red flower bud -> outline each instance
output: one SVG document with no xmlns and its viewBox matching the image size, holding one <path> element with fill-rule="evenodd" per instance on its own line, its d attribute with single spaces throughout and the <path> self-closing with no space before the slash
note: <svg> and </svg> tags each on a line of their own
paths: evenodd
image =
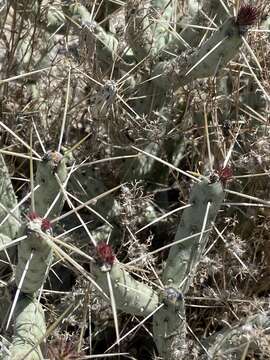
<svg viewBox="0 0 270 360">
<path fill-rule="evenodd" d="M 103 242 L 101 242 L 97 245 L 96 250 L 99 260 L 104 264 L 114 265 L 113 264 L 115 259 L 115 255 L 114 254 L 111 245 L 106 244 L 103 240 Z"/>
<path fill-rule="evenodd" d="M 50 221 L 47 219 L 42 219 L 41 230 L 45 232 L 48 230 L 50 230 L 52 226 L 51 225 Z"/>
<path fill-rule="evenodd" d="M 245 26 L 250 26 L 254 24 L 255 23 L 258 16 L 258 11 L 255 7 L 248 4 L 245 4 L 241 6 L 237 15 L 236 22 L 236 24 L 240 26 L 240 27 Z"/>
<path fill-rule="evenodd" d="M 225 167 L 218 170 L 217 173 L 221 182 L 223 185 L 224 186 L 229 179 L 230 181 L 233 177 L 233 172 L 231 167 L 227 166 L 225 166 Z"/>
</svg>

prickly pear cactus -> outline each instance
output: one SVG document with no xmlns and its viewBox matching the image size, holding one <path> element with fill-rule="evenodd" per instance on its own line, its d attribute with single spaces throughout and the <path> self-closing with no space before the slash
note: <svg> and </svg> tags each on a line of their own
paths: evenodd
<svg viewBox="0 0 270 360">
<path fill-rule="evenodd" d="M 173 286 L 180 290 L 185 294 L 192 282 L 193 277 L 196 272 L 196 268 L 207 243 L 209 236 L 209 232 L 214 222 L 224 198 L 224 193 L 222 183 L 214 178 L 212 182 L 211 178 L 202 179 L 202 181 L 194 186 L 190 195 L 190 203 L 192 206 L 184 210 L 182 217 L 175 236 L 175 241 L 179 240 L 179 244 L 172 246 L 166 262 L 166 266 L 162 277 L 163 283 L 167 286 Z"/>
<path fill-rule="evenodd" d="M 79 169 L 71 175 L 70 180 L 68 184 L 68 190 L 80 200 L 80 201 L 85 202 L 103 193 L 106 189 L 103 182 L 99 178 L 95 176 L 95 172 L 93 170 L 90 166 L 86 166 Z M 111 209 L 113 204 L 113 198 L 108 195 L 105 199 L 101 199 L 97 201 L 91 206 L 103 216 L 106 216 Z"/>
<path fill-rule="evenodd" d="M 44 155 L 41 162 L 38 165 L 35 182 L 35 185 L 40 185 L 35 192 L 35 211 L 42 219 L 45 215 L 49 220 L 55 218 L 60 215 L 63 206 L 64 200 L 64 196 L 60 187 L 59 182 L 56 177 L 57 177 L 63 185 L 67 176 L 67 171 L 65 163 L 65 158 L 59 153 L 55 151 L 50 151 Z M 49 209 L 51 209 L 48 214 L 47 213 Z"/>
<path fill-rule="evenodd" d="M 196 49 L 188 50 L 174 59 L 164 62 L 158 63 L 155 68 L 154 72 L 156 86 L 160 87 L 166 90 L 172 87 L 176 89 L 194 80 L 216 75 L 225 65 L 239 53 L 239 50 L 243 42 L 242 38 L 245 33 L 245 29 L 237 19 L 233 18 L 229 18 L 209 39 Z"/>
<path fill-rule="evenodd" d="M 116 350 L 127 352 L 130 358 L 144 359 L 149 356 L 167 360 L 270 358 L 268 342 L 269 310 L 242 321 L 243 314 L 267 308 L 270 253 L 267 242 L 270 225 L 267 216 L 269 206 L 267 146 L 263 147 L 259 137 L 263 134 L 265 145 L 269 131 L 269 82 L 268 5 L 266 0 L 253 1 L 193 0 L 62 1 L 12 0 L 1 5 L 0 67 L 1 71 L 0 129 L 2 153 L 23 160 L 15 162 L 14 177 L 10 177 L 2 155 L 0 155 L 0 319 L 1 343 L 0 358 L 7 360 L 43 360 L 43 339 L 47 340 L 51 360 L 81 358 L 82 348 L 87 352 L 86 357 L 121 356 Z M 208 167 L 218 169 L 220 164 L 238 164 L 236 179 L 239 192 L 224 189 L 226 169 L 202 177 Z M 130 344 L 141 335 L 152 342 L 144 353 Z M 226 223 L 221 235 L 213 225 L 223 204 L 221 222 Z M 48 287 L 45 281 L 50 271 L 62 286 Z M 212 228 L 220 234 L 205 255 Z M 113 316 L 117 341 L 111 345 L 110 324 Z M 48 323 L 54 322 L 46 332 L 45 319 L 40 302 L 46 304 Z M 66 155 L 45 149 L 53 144 L 58 144 L 58 149 L 67 149 Z M 70 342 L 59 341 L 71 328 L 74 334 Z M 35 154 L 37 169 L 34 181 L 31 154 Z M 51 268 L 53 255 L 57 255 L 57 271 Z M 72 165 L 68 174 L 66 162 L 72 152 Z M 246 202 L 232 202 L 231 196 L 246 198 Z M 183 210 L 175 235 L 176 214 Z M 189 299 L 199 302 L 188 312 Z M 228 207 L 237 214 L 228 220 Z M 52 232 L 51 227 L 60 219 L 64 219 Z M 223 203 L 225 190 L 229 193 L 228 202 Z M 224 322 L 230 325 L 227 329 L 218 331 Z M 137 333 L 128 339 L 126 329 Z M 103 305 L 108 311 L 108 318 L 104 320 Z M 196 181 L 189 193 L 190 178 Z M 247 239 L 247 221 L 252 235 Z M 95 354 L 101 344 L 104 354 Z M 248 31 L 255 21 L 259 28 Z M 31 196 L 31 207 L 23 201 Z M 109 244 L 117 248 L 117 258 Z M 74 227 L 74 216 L 81 220 Z M 235 317 L 241 318 L 241 322 L 234 324 Z M 30 182 L 31 193 L 25 196 Z M 217 302 L 223 311 L 215 310 Z M 98 172 L 92 165 L 98 163 Z M 253 180 L 259 176 L 265 181 Z"/>
<path fill-rule="evenodd" d="M 29 214 L 30 219 L 25 228 L 25 233 L 28 237 L 18 244 L 18 262 L 16 268 L 16 274 L 15 278 L 17 286 L 21 284 L 21 291 L 24 293 L 35 293 L 43 284 L 47 275 L 53 258 L 52 249 L 46 238 L 51 235 L 51 227 L 49 221 L 45 219 L 42 219 L 35 214 Z M 22 285 L 21 283 L 22 278 L 23 280 Z M 23 273 L 27 270 L 26 274 Z"/>
<path fill-rule="evenodd" d="M 10 355 L 3 357 L 3 360 L 20 360 L 24 359 L 31 360 L 43 360 L 43 356 L 39 345 L 42 342 L 46 332 L 45 318 L 42 306 L 33 297 L 22 294 L 17 304 L 14 316 L 16 320 L 15 323 L 14 334 L 11 347 Z"/>
<path fill-rule="evenodd" d="M 0 232 L 5 235 L 12 239 L 15 237 L 20 226 L 20 222 L 16 219 L 20 219 L 20 212 L 17 206 L 17 200 L 10 178 L 3 156 L 0 153 L 0 214 Z M 13 217 L 9 212 L 9 211 L 15 215 Z M 8 211 L 4 210 L 7 209 Z"/>
<path fill-rule="evenodd" d="M 162 278 L 165 289 L 161 294 L 160 299 L 164 305 L 162 309 L 154 315 L 154 337 L 160 353 L 165 359 L 174 360 L 187 357 L 186 336 L 186 323 L 184 299 L 183 296 L 187 292 L 192 281 L 206 245 L 209 237 L 209 232 L 214 222 L 224 198 L 224 193 L 222 184 L 217 176 L 214 174 L 208 178 L 201 179 L 201 181 L 193 186 L 190 196 L 190 207 L 185 209 L 182 215 L 175 237 L 175 241 L 179 241 L 179 243 L 171 247 Z"/>
<path fill-rule="evenodd" d="M 185 307 L 185 303 L 182 294 L 175 287 L 166 287 L 160 292 L 159 300 L 164 306 L 154 315 L 153 324 L 153 333 L 159 353 L 164 359 L 173 360 L 184 358 L 187 356 L 186 338 L 187 328 L 186 330 Z"/>
<path fill-rule="evenodd" d="M 158 296 L 155 290 L 146 284 L 133 278 L 126 269 L 124 265 L 118 262 L 112 252 L 111 246 L 101 241 L 97 246 L 97 266 L 94 267 L 95 280 L 104 290 L 108 295 L 109 291 L 106 272 L 108 272 L 111 279 L 115 301 L 117 305 L 117 308 L 128 313 L 140 316 L 147 316 L 153 312 L 158 307 Z"/>
</svg>

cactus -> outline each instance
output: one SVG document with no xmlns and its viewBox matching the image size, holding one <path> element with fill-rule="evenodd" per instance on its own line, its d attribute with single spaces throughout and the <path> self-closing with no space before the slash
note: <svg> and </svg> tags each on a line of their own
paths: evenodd
<svg viewBox="0 0 270 360">
<path fill-rule="evenodd" d="M 12 241 L 13 240 L 9 237 L 3 234 L 0 234 L 0 247 L 5 249 L 0 252 L 0 267 L 1 273 L 5 272 L 7 265 L 10 261 L 11 257 L 12 259 L 14 255 L 14 247 L 7 248 L 8 244 L 10 246 Z"/>
<path fill-rule="evenodd" d="M 6 237 L 14 238 L 16 235 L 20 226 L 19 217 L 20 219 L 20 214 L 19 210 L 17 206 L 17 199 L 13 189 L 11 181 L 2 154 L 0 154 L 0 201 L 1 205 L 0 210 L 0 230 L 1 234 L 8 236 Z M 14 216 L 7 214 L 6 209 L 10 210 L 14 215 Z"/>
<path fill-rule="evenodd" d="M 46 329 L 43 311 L 40 305 L 35 299 L 35 295 L 42 286 L 49 271 L 53 256 L 51 245 L 47 242 L 47 237 L 51 235 L 51 225 L 48 219 L 42 219 L 38 214 L 44 215 L 50 210 L 48 217 L 51 218 L 59 216 L 63 206 L 63 196 L 60 192 L 59 184 L 55 177 L 58 176 L 59 181 L 63 183 L 66 180 L 67 172 L 63 157 L 59 154 L 55 152 L 48 152 L 39 164 L 37 169 L 36 180 L 38 187 L 33 198 L 34 202 L 31 206 L 38 212 L 29 214 L 27 223 L 20 226 L 17 233 L 27 236 L 18 245 L 18 261 L 16 267 L 15 281 L 18 288 L 17 293 L 23 292 L 17 304 L 15 302 L 15 316 L 16 320 L 14 336 L 10 350 L 10 359 L 20 359 L 24 354 L 30 359 L 43 359 L 39 345 L 39 341 L 45 334 Z M 12 240 L 3 234 L 1 234 L 2 246 L 9 245 Z M 12 202 L 7 202 L 5 197 L 3 202 L 9 211 L 17 205 Z M 10 187 L 9 192 L 12 197 L 13 189 L 10 180 L 6 175 L 2 177 Z M 4 171 L 6 170 L 4 161 L 2 157 Z M 26 298 L 24 294 L 29 294 Z M 30 351 L 33 347 L 34 351 Z"/>
<path fill-rule="evenodd" d="M 188 239 L 171 247 L 162 279 L 165 285 L 174 287 L 181 290 L 185 295 L 192 281 L 192 274 L 196 272 L 196 267 L 206 246 L 209 234 L 209 229 L 214 221 L 224 198 L 224 194 L 221 182 L 212 182 L 207 179 L 202 181 L 194 187 L 191 193 L 189 203 L 193 205 L 184 211 L 181 221 L 177 229 L 175 240 Z M 199 235 L 189 238 L 192 234 L 199 234 Z"/>
<path fill-rule="evenodd" d="M 176 89 L 194 80 L 216 75 L 226 64 L 238 54 L 240 48 L 243 43 L 242 37 L 245 33 L 244 25 L 234 18 L 228 18 L 222 25 L 210 38 L 197 49 L 188 50 L 174 59 L 169 61 L 158 63 L 154 69 L 153 76 L 156 77 L 155 84 L 165 90 L 172 89 L 170 88 Z"/>
<path fill-rule="evenodd" d="M 200 43 L 202 36 L 202 32 L 200 27 L 212 27 L 225 21 L 228 14 L 224 9 L 222 3 L 214 0 L 205 1 L 201 2 L 192 0 L 187 2 L 189 8 L 188 15 L 183 17 L 179 19 L 180 23 L 179 25 L 181 30 L 179 34 L 175 34 L 172 39 L 163 49 L 163 54 L 161 54 L 161 60 L 171 57 L 169 55 L 171 52 L 175 55 L 179 55 L 189 48 L 196 48 Z M 204 14 L 208 14 L 207 18 Z M 191 26 L 195 24 L 195 27 Z"/>
<path fill-rule="evenodd" d="M 10 308 L 10 306 L 12 302 L 12 300 L 10 292 L 10 288 L 8 283 L 1 283 L 0 286 L 0 316 L 1 330 L 3 330 L 5 322 L 6 322 L 7 315 Z"/>
<path fill-rule="evenodd" d="M 192 282 L 197 266 L 200 261 L 209 236 L 209 229 L 214 222 L 224 197 L 223 188 L 221 182 L 211 176 L 210 179 L 204 179 L 199 183 L 195 185 L 191 192 L 189 202 L 192 206 L 184 210 L 180 223 L 177 229 L 175 240 L 179 243 L 171 247 L 164 271 L 163 270 L 162 280 L 165 287 L 162 296 L 165 306 L 159 312 L 154 315 L 154 334 L 159 351 L 165 358 L 175 360 L 180 357 L 184 357 L 186 349 L 185 344 L 186 327 L 185 322 L 185 310 L 183 296 L 188 290 Z"/>
<path fill-rule="evenodd" d="M 165 359 L 175 360 L 180 358 L 184 358 L 187 354 L 186 339 L 187 331 L 186 327 L 185 308 L 185 303 L 182 294 L 175 287 L 165 287 L 160 296 L 160 302 L 165 305 L 154 315 L 153 324 L 153 333 L 155 338 L 155 342 L 160 355 Z"/>
<path fill-rule="evenodd" d="M 227 357 L 231 356 L 239 358 L 244 351 L 247 346 L 250 348 L 255 348 L 260 346 L 260 340 L 257 333 L 266 331 L 269 326 L 269 312 L 262 312 L 248 317 L 243 321 L 237 323 L 229 329 L 223 330 L 204 340 L 204 344 L 207 348 L 208 352 L 212 359 L 229 358 Z"/>
<path fill-rule="evenodd" d="M 127 30 L 127 39 L 130 45 L 137 60 L 141 60 L 147 57 L 150 53 L 153 48 L 153 44 L 154 38 L 153 33 L 151 29 L 151 23 L 149 19 L 148 13 L 150 10 L 150 1 L 142 1 L 132 0 L 127 3 L 127 12 L 126 16 Z"/>
<path fill-rule="evenodd" d="M 22 295 L 17 304 L 16 310 L 14 315 L 16 320 L 10 355 L 3 358 L 3 360 L 20 360 L 24 359 L 31 360 L 43 360 L 42 352 L 39 346 L 40 343 L 44 337 L 46 331 L 45 318 L 42 306 L 32 297 L 28 295 Z"/>
<path fill-rule="evenodd" d="M 267 70 L 269 63 L 265 37 L 247 30 L 261 17 L 264 29 L 270 28 L 265 17 L 265 0 L 260 0 L 259 10 L 248 2 L 228 6 L 225 0 L 180 1 L 156 0 L 46 2 L 21 0 L 1 8 L 0 64 L 4 80 L 0 82 L 1 99 L 1 152 L 13 158 L 6 166 L 4 158 L 0 153 L 0 316 L 2 332 L 0 358 L 5 360 L 46 359 L 45 340 L 51 357 L 74 358 L 97 356 L 96 349 L 109 356 L 120 356 L 113 347 L 133 358 L 158 357 L 165 360 L 230 359 L 257 358 L 258 352 L 268 352 L 258 338 L 259 331 L 266 340 L 269 323 L 269 311 L 259 314 L 254 305 L 266 309 L 262 296 L 267 296 L 270 258 L 267 242 L 269 197 L 267 181 L 254 181 L 250 175 L 253 167 L 255 176 L 268 176 L 268 96 Z M 139 328 L 136 336 L 151 337 L 154 342 L 146 350 L 131 343 L 137 339 L 128 335 Z M 231 190 L 226 189 L 226 183 L 232 178 L 231 163 L 249 179 L 236 176 Z M 232 195 L 254 203 L 231 202 Z M 115 326 L 116 342 L 111 335 L 112 318 Z M 30 182 L 31 204 L 22 200 L 29 198 L 27 186 Z M 12 178 L 7 167 L 15 163 Z M 172 215 L 183 210 L 179 221 Z M 254 314 L 243 321 L 243 313 Z M 210 310 L 218 305 L 225 311 Z M 52 271 L 58 281 L 50 281 Z M 226 191 L 230 200 L 223 203 Z M 30 158 L 30 180 L 27 163 Z M 46 320 L 41 303 L 46 307 Z M 263 61 L 256 60 L 264 52 Z M 251 235 L 247 234 L 247 218 Z M 225 323 L 233 326 L 221 329 Z"/>
<path fill-rule="evenodd" d="M 43 218 L 45 216 L 48 220 L 53 219 L 60 215 L 61 210 L 63 206 L 64 198 L 57 180 L 55 176 L 57 175 L 61 183 L 65 182 L 67 176 L 67 172 L 65 164 L 65 158 L 60 154 L 56 152 L 47 152 L 44 156 L 37 169 L 36 177 L 35 182 L 39 186 L 35 192 L 35 210 L 38 215 Z M 53 206 L 48 215 L 47 213 L 51 206 Z"/>
<path fill-rule="evenodd" d="M 141 282 L 136 280 L 125 270 L 124 266 L 117 262 L 114 262 L 109 270 L 109 274 L 112 281 L 114 295 L 117 306 L 117 308 L 123 311 L 134 315 L 143 316 L 147 316 L 155 311 L 158 305 L 158 297 L 156 291 L 147 285 Z M 104 289 L 107 294 L 109 294 L 106 272 L 101 270 L 97 267 L 94 271 L 96 282 Z"/>
<path fill-rule="evenodd" d="M 46 239 L 46 232 L 50 233 L 50 225 L 45 221 L 31 213 L 31 218 L 29 222 L 26 226 L 25 232 L 28 238 L 19 243 L 18 248 L 18 262 L 16 268 L 16 274 L 15 278 L 18 288 L 23 277 L 23 282 L 21 286 L 21 291 L 24 293 L 33 293 L 37 292 L 45 281 L 45 276 L 48 272 L 48 269 L 52 261 L 52 250 Z M 32 253 L 32 257 L 27 270 L 26 276 L 22 277 L 28 261 Z"/>
</svg>

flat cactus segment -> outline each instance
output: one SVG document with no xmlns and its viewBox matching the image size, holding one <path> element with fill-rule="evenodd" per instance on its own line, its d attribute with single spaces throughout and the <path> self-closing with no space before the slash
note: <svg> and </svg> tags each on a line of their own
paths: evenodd
<svg viewBox="0 0 270 360">
<path fill-rule="evenodd" d="M 136 58 L 139 61 L 143 59 L 151 53 L 153 42 L 153 34 L 151 29 L 151 25 L 149 17 L 150 5 L 150 0 L 129 0 L 126 7 L 127 11 L 126 15 L 127 31 L 127 38 L 128 42 L 132 49 Z"/>
<path fill-rule="evenodd" d="M 130 45 L 137 60 L 140 61 L 144 59 L 148 56 L 155 56 L 169 41 L 171 37 L 171 30 L 169 26 L 170 20 L 172 16 L 172 6 L 167 1 L 161 0 L 128 0 L 126 7 L 126 16 L 127 32 L 126 36 L 128 44 Z"/>
<path fill-rule="evenodd" d="M 77 3 L 76 4 L 66 5 L 61 6 L 64 13 L 75 22 L 69 22 L 74 28 L 75 31 L 81 31 L 81 41 L 83 37 L 84 39 L 83 41 L 88 49 L 87 53 L 89 58 L 88 60 L 91 64 L 94 48 L 98 54 L 98 59 L 103 61 L 106 63 L 110 63 L 116 59 L 115 55 L 117 50 L 118 42 L 115 36 L 111 33 L 107 32 L 93 20 L 92 16 L 85 6 L 81 4 Z"/>
<path fill-rule="evenodd" d="M 0 283 L 0 323 L 3 329 L 3 327 L 7 319 L 7 314 L 8 314 L 12 304 L 12 295 L 11 295 L 9 287 L 3 282 L 4 283 Z M 1 358 L 1 351 L 0 353 L 0 360 Z"/>
<path fill-rule="evenodd" d="M 183 359 L 187 357 L 186 326 L 185 308 L 183 296 L 188 290 L 204 249 L 206 245 L 209 234 L 209 228 L 214 221 L 218 212 L 224 197 L 224 193 L 222 184 L 218 176 L 210 176 L 210 179 L 205 178 L 199 183 L 194 185 L 190 195 L 190 203 L 192 206 L 184 210 L 181 220 L 176 233 L 175 240 L 179 240 L 189 237 L 189 239 L 171 247 L 162 279 L 165 288 L 160 295 L 160 301 L 165 305 L 154 315 L 153 328 L 154 338 L 160 355 L 165 359 L 172 360 Z M 190 235 L 199 233 L 191 239 Z"/>
<path fill-rule="evenodd" d="M 180 19 L 179 25 L 183 30 L 178 34 L 181 36 L 174 35 L 173 38 L 167 45 L 159 55 L 161 60 L 166 60 L 170 58 L 172 54 L 179 55 L 189 47 L 195 48 L 199 45 L 202 38 L 202 27 L 211 27 L 215 26 L 210 21 L 210 19 L 214 19 L 214 23 L 217 24 L 223 23 L 226 19 L 228 15 L 224 10 L 223 6 L 219 0 L 202 0 L 204 1 L 190 0 L 192 1 L 187 1 L 188 11 L 187 15 Z M 192 24 L 199 26 L 194 28 Z M 208 17 L 207 17 L 203 14 L 208 14 Z M 208 38 L 212 34 L 209 34 Z"/>
<path fill-rule="evenodd" d="M 8 248 L 8 249 L 0 251 L 0 276 L 2 275 L 2 271 L 7 268 L 7 263 L 9 262 L 9 258 L 13 258 L 13 257 L 15 254 L 15 246 L 11 247 Z M 0 248 L 9 244 L 12 242 L 12 239 L 9 237 L 5 235 L 0 233 Z"/>
<path fill-rule="evenodd" d="M 154 81 L 157 86 L 165 90 L 176 89 L 189 83 L 194 80 L 213 76 L 238 54 L 240 48 L 243 42 L 240 27 L 236 22 L 235 18 L 229 18 L 210 38 L 197 49 L 191 49 L 171 60 L 158 63 L 155 67 L 153 77 L 157 77 Z"/>
<path fill-rule="evenodd" d="M 4 207 L 0 206 L 0 233 L 5 235 L 13 239 L 18 231 L 20 224 L 16 219 L 20 217 L 20 213 L 19 209 L 13 210 L 17 205 L 17 200 L 10 178 L 3 156 L 0 153 L 0 203 Z M 16 216 L 8 215 L 4 208 L 12 212 Z"/>
<path fill-rule="evenodd" d="M 80 168 L 71 175 L 69 182 L 67 186 L 69 191 L 77 197 L 81 202 L 86 202 L 90 199 L 95 197 L 101 194 L 107 190 L 101 178 L 97 176 L 94 171 L 90 166 Z M 107 196 L 102 199 L 98 200 L 95 204 L 90 206 L 103 216 L 107 216 L 113 205 L 113 196 Z"/>
<path fill-rule="evenodd" d="M 44 217 L 57 196 L 59 196 L 51 211 L 46 217 L 50 220 L 55 218 L 59 216 L 62 210 L 64 202 L 64 197 L 61 191 L 60 187 L 58 183 L 55 175 L 57 175 L 63 185 L 65 181 L 67 176 L 67 171 L 65 162 L 65 158 L 60 154 L 54 151 L 49 151 L 43 158 L 39 164 L 37 170 L 35 181 L 35 185 L 39 185 L 38 189 L 35 192 L 35 210 L 40 217 Z"/>
<path fill-rule="evenodd" d="M 195 271 L 207 242 L 209 234 L 209 229 L 214 221 L 224 198 L 224 194 L 223 187 L 220 181 L 210 183 L 207 178 L 194 185 L 190 197 L 190 203 L 192 206 L 184 210 L 181 220 L 176 232 L 175 240 L 180 240 L 202 231 L 204 225 L 206 232 L 183 241 L 178 244 L 171 247 L 162 279 L 163 283 L 169 286 L 173 285 L 185 294 L 192 280 L 192 275 Z"/>
<path fill-rule="evenodd" d="M 153 334 L 160 356 L 167 360 L 176 360 L 185 358 L 186 348 L 186 333 L 185 310 L 184 300 L 181 293 L 172 287 L 166 287 L 160 294 L 160 302 L 164 304 L 164 305 L 159 311 L 154 314 L 153 325 Z"/>
<path fill-rule="evenodd" d="M 262 311 L 254 315 L 249 316 L 245 319 L 240 321 L 232 326 L 215 333 L 211 336 L 203 340 L 203 343 L 212 359 L 217 360 L 223 358 L 240 359 L 248 343 L 249 345 L 249 349 L 258 349 L 260 346 L 260 341 L 257 339 L 269 331 L 270 321 L 270 311 Z"/>
<path fill-rule="evenodd" d="M 158 306 L 158 296 L 155 290 L 154 290 L 146 284 L 136 280 L 129 274 L 119 262 L 115 262 L 112 266 L 110 272 L 111 281 L 113 289 L 113 293 L 115 298 L 116 307 L 121 310 L 133 315 L 142 316 L 147 316 L 153 312 Z M 106 273 L 96 267 L 94 270 L 96 281 L 101 288 L 109 295 L 109 290 Z"/>
<path fill-rule="evenodd" d="M 172 3 L 171 3 L 166 0 L 151 0 L 151 5 L 152 19 L 153 23 L 152 28 L 154 38 L 153 55 L 159 54 L 161 49 L 162 49 L 170 42 L 173 37 L 173 32 L 171 27 L 171 23 L 173 20 L 174 14 L 173 7 Z"/>
<path fill-rule="evenodd" d="M 21 296 L 17 304 L 15 312 L 15 324 L 14 335 L 12 343 L 10 350 L 10 356 L 6 356 L 3 360 L 20 360 L 24 359 L 29 360 L 44 360 L 39 346 L 36 346 L 44 336 L 46 331 L 45 318 L 43 310 L 41 306 L 35 299 L 31 297 Z M 30 351 L 35 345 L 35 349 L 25 357 Z"/>
<path fill-rule="evenodd" d="M 34 293 L 41 287 L 44 282 L 46 273 L 48 275 L 48 269 L 51 263 L 52 259 L 52 251 L 51 247 L 46 240 L 46 233 L 42 231 L 42 224 L 43 222 L 41 218 L 37 217 L 37 218 L 30 220 L 26 227 L 27 238 L 19 243 L 18 248 L 18 263 L 16 267 L 16 273 L 15 278 L 17 286 L 19 286 L 22 277 L 25 270 L 26 265 L 32 252 L 33 256 L 31 260 L 23 282 L 21 286 L 21 291 L 25 293 Z"/>
</svg>

